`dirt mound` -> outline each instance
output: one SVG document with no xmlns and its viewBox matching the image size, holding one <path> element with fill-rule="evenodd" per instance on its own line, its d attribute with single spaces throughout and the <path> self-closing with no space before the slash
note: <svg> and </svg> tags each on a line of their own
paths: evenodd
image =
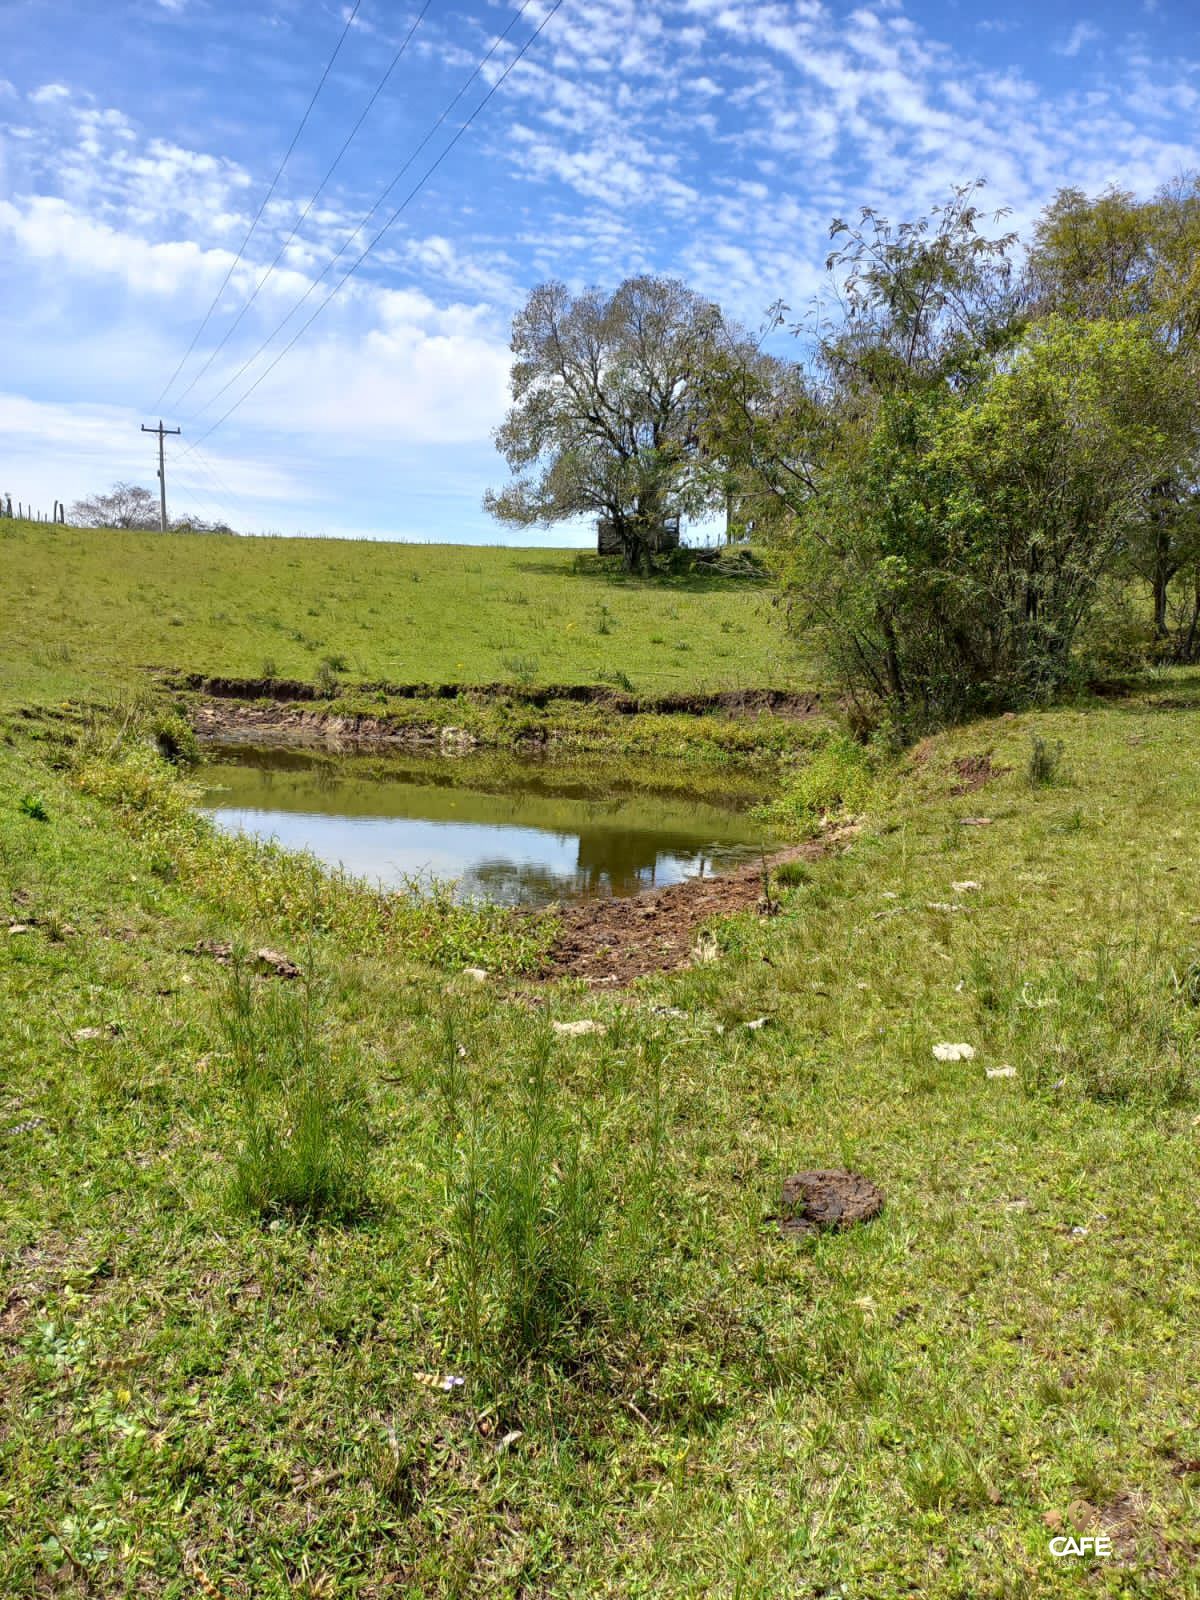
<svg viewBox="0 0 1200 1600">
<path fill-rule="evenodd" d="M 631 897 L 586 901 L 564 907 L 560 914 L 562 927 L 541 974 L 542 978 L 580 978 L 592 984 L 618 986 L 650 973 L 673 970 L 689 965 L 702 927 L 711 919 L 759 907 L 762 897 L 762 868 L 757 863 L 712 878 L 690 879 L 666 888 Z M 769 866 L 790 859 L 817 859 L 827 847 L 818 840 L 769 858 Z"/>
<path fill-rule="evenodd" d="M 841 1169 L 818 1169 L 795 1174 L 785 1179 L 783 1186 L 780 1227 L 786 1235 L 803 1235 L 831 1229 L 839 1229 L 870 1220 L 882 1210 L 884 1194 L 877 1186 L 861 1175 Z"/>
<path fill-rule="evenodd" d="M 956 758 L 951 764 L 958 781 L 951 788 L 951 793 L 957 797 L 978 791 L 997 776 L 1011 769 L 994 764 L 990 751 Z"/>
</svg>

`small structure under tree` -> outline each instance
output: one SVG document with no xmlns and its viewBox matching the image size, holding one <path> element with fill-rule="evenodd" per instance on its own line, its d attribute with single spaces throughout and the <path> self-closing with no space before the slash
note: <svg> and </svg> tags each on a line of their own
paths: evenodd
<svg viewBox="0 0 1200 1600">
<path fill-rule="evenodd" d="M 651 554 L 665 553 L 679 548 L 681 540 L 681 525 L 679 516 L 663 518 L 660 526 L 647 530 L 646 541 Z M 610 517 L 600 517 L 597 522 L 597 553 L 603 556 L 624 555 L 625 549 L 616 526 Z"/>
</svg>

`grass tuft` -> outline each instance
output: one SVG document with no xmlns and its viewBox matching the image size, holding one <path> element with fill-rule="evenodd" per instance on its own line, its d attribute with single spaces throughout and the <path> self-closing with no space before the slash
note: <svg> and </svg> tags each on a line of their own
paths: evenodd
<svg viewBox="0 0 1200 1600">
<path fill-rule="evenodd" d="M 355 1221 L 366 1215 L 370 1204 L 370 1136 L 359 1075 L 344 1056 L 335 1058 L 316 1030 L 313 982 L 307 975 L 294 985 L 271 982 L 263 993 L 242 960 L 235 960 L 221 1015 L 238 1095 L 237 1146 L 232 1161 L 232 1195 L 235 1205 L 262 1218 L 286 1216 L 299 1220 Z"/>
</svg>

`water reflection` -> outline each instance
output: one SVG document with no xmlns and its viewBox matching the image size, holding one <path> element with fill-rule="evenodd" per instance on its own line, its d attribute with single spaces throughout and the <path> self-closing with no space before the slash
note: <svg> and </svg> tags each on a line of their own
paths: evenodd
<svg viewBox="0 0 1200 1600">
<path fill-rule="evenodd" d="M 626 895 L 700 874 L 708 875 L 755 856 L 763 844 L 762 827 L 746 814 L 757 793 L 743 782 L 700 798 L 648 788 L 647 775 L 619 765 L 505 758 L 341 757 L 239 746 L 225 749 L 202 771 L 206 786 L 203 803 L 220 826 L 310 850 L 326 863 L 393 888 L 417 879 L 455 880 L 457 895 L 528 906 L 605 895 Z"/>
</svg>

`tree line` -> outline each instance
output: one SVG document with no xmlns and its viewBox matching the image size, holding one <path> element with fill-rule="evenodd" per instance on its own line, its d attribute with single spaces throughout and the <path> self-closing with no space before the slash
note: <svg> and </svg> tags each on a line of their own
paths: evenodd
<svg viewBox="0 0 1200 1600">
<path fill-rule="evenodd" d="M 779 578 L 789 623 L 823 649 L 832 670 L 865 719 L 910 730 L 1060 692 L 1082 669 L 1080 645 L 1101 607 L 1144 592 L 1149 647 L 1162 658 L 1200 659 L 1200 182 L 1192 176 L 1142 201 L 1125 192 L 1060 191 L 1024 241 L 981 208 L 981 183 L 961 187 L 926 216 L 895 224 L 872 209 L 832 224 L 827 304 L 799 321 L 778 304 L 754 337 L 677 279 L 640 276 L 614 291 L 573 295 L 558 282 L 537 287 L 513 325 L 512 405 L 495 439 L 513 475 L 484 505 L 507 525 L 528 527 L 586 514 L 609 519 L 630 570 L 649 571 L 652 533 L 664 517 L 724 514 L 763 549 Z M 794 357 L 767 351 L 783 332 L 796 337 Z"/>
<path fill-rule="evenodd" d="M 142 486 L 126 482 L 116 482 L 108 492 L 89 496 L 75 502 L 70 509 L 69 520 L 75 526 L 157 531 L 160 525 L 160 502 L 157 494 Z M 171 529 L 177 532 L 235 532 L 227 524 L 208 520 L 191 513 L 172 519 Z"/>
</svg>

